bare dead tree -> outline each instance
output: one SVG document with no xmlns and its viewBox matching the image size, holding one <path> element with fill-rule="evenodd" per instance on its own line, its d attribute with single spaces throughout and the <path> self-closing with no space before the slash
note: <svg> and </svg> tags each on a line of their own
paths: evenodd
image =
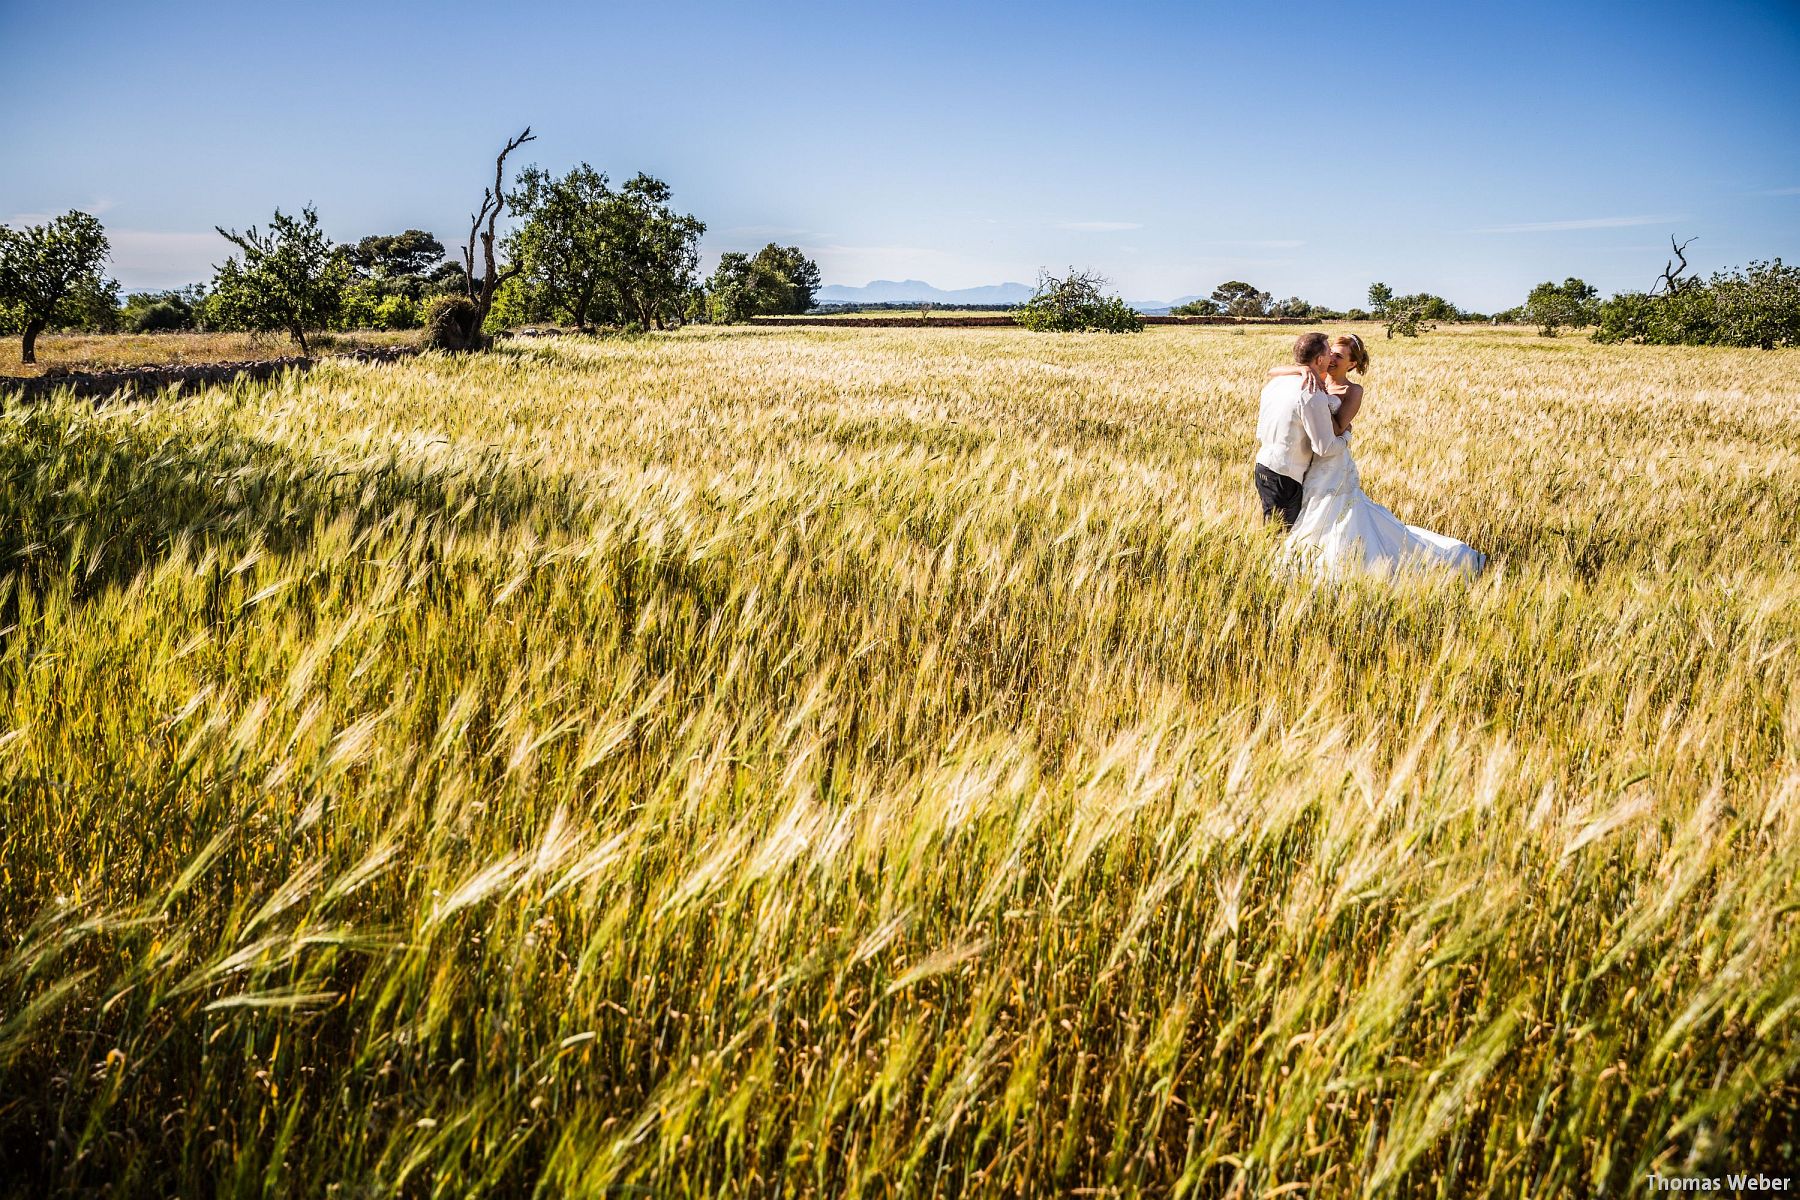
<svg viewBox="0 0 1800 1200">
<path fill-rule="evenodd" d="M 483 328 L 499 287 L 521 271 L 522 264 L 514 263 L 501 270 L 496 262 L 497 223 L 506 206 L 504 165 L 509 155 L 524 144 L 535 139 L 528 125 L 523 132 L 509 140 L 497 157 L 493 187 L 486 189 L 478 212 L 472 215 L 470 233 L 463 251 L 467 305 L 455 306 L 459 311 L 445 313 L 443 318 L 456 328 L 430 331 L 431 339 L 448 348 L 475 349 L 484 345 Z M 476 275 L 476 245 L 481 249 L 482 275 Z"/>
<path fill-rule="evenodd" d="M 1677 244 L 1671 234 L 1671 245 L 1675 258 L 1667 262 L 1662 276 L 1653 286 L 1649 294 L 1653 296 L 1660 294 L 1673 294 L 1694 281 L 1692 277 L 1683 280 L 1682 276 L 1689 268 L 1684 252 L 1694 239 Z M 1676 267 L 1677 259 L 1681 265 Z"/>
</svg>

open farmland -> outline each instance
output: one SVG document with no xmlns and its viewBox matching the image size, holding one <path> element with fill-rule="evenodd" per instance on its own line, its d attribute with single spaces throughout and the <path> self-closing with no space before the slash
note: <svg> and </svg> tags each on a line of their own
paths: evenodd
<svg viewBox="0 0 1800 1200">
<path fill-rule="evenodd" d="M 1009 330 L 698 330 L 634 339 L 560 339 L 390 365 L 327 362 L 306 374 L 133 405 L 56 401 L 1 413 L 0 722 L 0 1177 L 9 1189 L 299 1195 L 1005 1195 L 1054 1190 L 1223 1196 L 1636 1194 L 1647 1171 L 1710 1173 L 1800 1166 L 1800 558 L 1799 352 L 1614 347 L 1485 330 L 1380 342 L 1355 448 L 1368 492 L 1408 520 L 1471 542 L 1495 561 L 1484 578 L 1315 588 L 1279 576 L 1249 488 L 1256 390 L 1294 331 L 1157 328 L 1136 337 L 1044 336 Z"/>
</svg>

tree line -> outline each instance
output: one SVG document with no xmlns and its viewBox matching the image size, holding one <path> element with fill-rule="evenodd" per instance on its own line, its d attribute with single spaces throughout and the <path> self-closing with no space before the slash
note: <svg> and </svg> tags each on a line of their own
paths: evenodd
<svg viewBox="0 0 1800 1200">
<path fill-rule="evenodd" d="M 47 328 L 99 331 L 240 330 L 283 332 L 309 354 L 308 335 L 323 330 L 426 328 L 428 344 L 448 349 L 477 349 L 498 329 L 539 322 L 653 331 L 692 322 L 730 323 L 812 309 L 821 280 L 818 266 L 797 247 L 768 244 L 755 253 L 726 252 L 709 278 L 697 277 L 698 243 L 707 226 L 692 214 L 676 211 L 668 184 L 641 172 L 617 187 L 585 161 L 559 178 L 533 164 L 506 186 L 505 160 L 532 137 L 528 129 L 502 149 L 458 263 L 435 235 L 415 228 L 337 245 L 325 235 L 311 206 L 292 216 L 277 209 L 266 229 L 217 230 L 235 252 L 216 267 L 210 284 L 126 295 L 104 274 L 110 247 L 101 222 L 79 210 L 20 230 L 0 226 L 0 333 L 21 335 L 23 362 L 35 362 L 35 341 Z M 1762 260 L 1702 279 L 1688 272 L 1686 245 L 1670 239 L 1674 255 L 1652 287 L 1606 298 L 1579 277 L 1538 284 L 1517 307 L 1490 315 L 1465 309 L 1433 293 L 1398 294 L 1384 282 L 1369 285 L 1367 306 L 1340 311 L 1293 297 L 1281 300 L 1243 280 L 1232 280 L 1171 311 L 1176 314 L 1381 321 L 1390 336 L 1416 336 L 1443 323 L 1532 323 L 1546 336 L 1587 328 L 1595 341 L 1776 347 L 1800 345 L 1800 268 Z M 1134 331 L 1142 323 L 1097 274 L 1072 269 L 1062 278 L 1043 272 L 1033 299 L 1011 311 L 1030 329 Z M 504 213 L 512 218 L 505 234 L 497 226 Z"/>
<path fill-rule="evenodd" d="M 34 362 L 36 339 L 47 330 L 134 332 L 243 330 L 286 333 L 306 355 L 310 335 L 327 330 L 428 330 L 428 343 L 451 349 L 474 349 L 499 329 L 548 320 L 587 330 L 602 326 L 649 330 L 696 322 L 737 322 L 761 314 L 796 313 L 811 307 L 820 281 L 819 267 L 797 248 L 769 244 L 754 254 L 727 252 L 710 278 L 697 277 L 698 243 L 707 226 L 692 214 L 676 211 L 668 184 L 641 172 L 617 187 L 585 161 L 559 177 L 534 164 L 506 184 L 508 155 L 533 138 L 528 128 L 501 151 L 459 263 L 434 234 L 416 228 L 338 245 L 325 234 L 311 205 L 294 215 L 277 210 L 265 228 L 216 229 L 231 250 L 207 284 L 121 296 L 118 283 L 106 276 L 111 247 L 99 219 L 78 210 L 19 230 L 0 226 L 0 333 L 20 335 L 23 361 Z"/>
<path fill-rule="evenodd" d="M 1800 345 L 1800 267 L 1785 265 L 1779 258 L 1717 272 L 1706 280 L 1689 273 L 1684 251 L 1689 244 L 1670 241 L 1675 256 L 1665 266 L 1662 276 L 1647 290 L 1625 290 L 1604 299 L 1597 288 L 1576 277 L 1536 284 L 1520 305 L 1491 314 L 1464 309 L 1433 293 L 1398 294 L 1386 283 L 1376 282 L 1367 289 L 1367 306 L 1338 311 L 1293 297 L 1281 301 L 1243 281 L 1222 282 L 1209 296 L 1171 309 L 1176 315 L 1228 315 L 1252 319 L 1260 317 L 1298 317 L 1325 320 L 1374 320 L 1384 323 L 1388 336 L 1417 336 L 1444 323 L 1532 324 L 1543 336 L 1554 337 L 1566 330 L 1588 330 L 1593 341 L 1673 345 L 1718 345 L 1772 349 Z"/>
</svg>

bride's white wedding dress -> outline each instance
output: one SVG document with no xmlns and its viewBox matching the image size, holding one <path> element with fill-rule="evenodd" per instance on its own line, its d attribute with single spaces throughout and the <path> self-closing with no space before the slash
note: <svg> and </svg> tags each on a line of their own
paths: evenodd
<svg viewBox="0 0 1800 1200">
<path fill-rule="evenodd" d="M 1448 536 L 1403 523 L 1387 509 L 1371 500 L 1361 489 L 1359 472 L 1347 444 L 1342 452 L 1314 461 L 1303 479 L 1302 510 L 1286 542 L 1289 553 L 1312 567 L 1320 575 L 1345 575 L 1359 569 L 1389 576 L 1405 569 L 1442 567 L 1478 574 L 1486 564 L 1486 556 L 1469 545 Z M 1335 415 L 1341 400 L 1333 395 L 1329 406 Z"/>
</svg>

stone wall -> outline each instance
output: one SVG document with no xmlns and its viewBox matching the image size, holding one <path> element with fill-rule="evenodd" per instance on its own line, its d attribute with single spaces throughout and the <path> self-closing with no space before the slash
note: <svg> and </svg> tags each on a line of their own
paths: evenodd
<svg viewBox="0 0 1800 1200">
<path fill-rule="evenodd" d="M 64 389 L 74 396 L 96 398 L 122 394 L 143 395 L 173 389 L 178 394 L 233 382 L 240 379 L 267 380 L 289 370 L 304 371 L 328 357 L 367 362 L 395 362 L 421 352 L 414 347 L 386 347 L 312 358 L 296 356 L 263 360 L 190 364 L 155 364 L 104 371 L 84 372 L 52 371 L 38 377 L 0 377 L 0 403 L 30 402 Z"/>
</svg>

